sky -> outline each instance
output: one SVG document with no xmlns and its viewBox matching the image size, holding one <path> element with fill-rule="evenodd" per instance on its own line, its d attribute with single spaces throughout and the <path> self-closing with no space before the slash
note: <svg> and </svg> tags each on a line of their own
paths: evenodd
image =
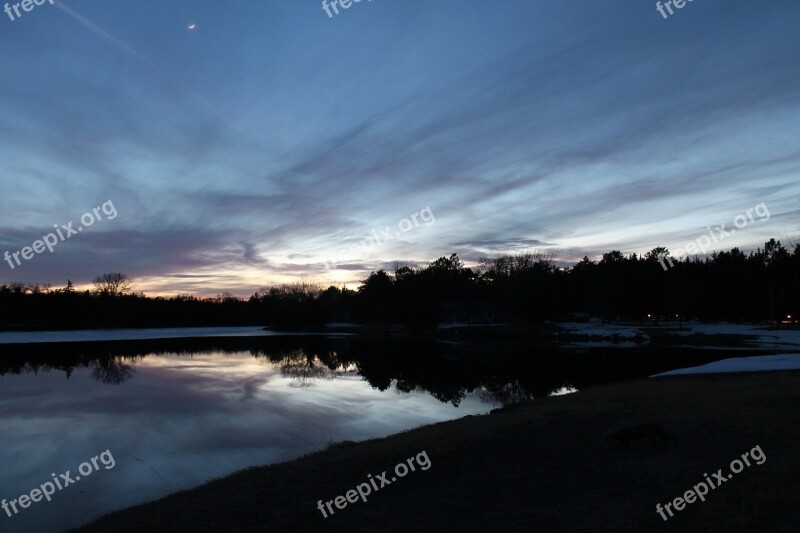
<svg viewBox="0 0 800 533">
<path fill-rule="evenodd" d="M 654 2 L 627 0 L 364 0 L 329 16 L 318 0 L 154 1 L 47 0 L 28 11 L 0 13 L 0 250 L 0 284 L 16 281 L 64 286 L 69 277 L 79 288 L 103 272 L 123 272 L 134 279 L 134 289 L 153 295 L 233 293 L 244 297 L 263 287 L 304 279 L 353 286 L 375 269 L 422 265 L 455 252 L 470 266 L 482 257 L 536 251 L 552 254 L 561 265 L 614 250 L 639 254 L 661 245 L 676 251 L 706 234 L 718 240 L 707 250 L 754 249 L 773 236 L 784 241 L 800 230 L 800 1 L 694 0 L 662 17 Z"/>
</svg>

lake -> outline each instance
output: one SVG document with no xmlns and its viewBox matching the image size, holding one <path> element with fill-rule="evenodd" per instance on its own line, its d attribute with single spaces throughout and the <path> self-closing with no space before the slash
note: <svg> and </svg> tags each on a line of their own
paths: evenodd
<svg viewBox="0 0 800 533">
<path fill-rule="evenodd" d="M 503 404 L 549 395 L 723 358 L 711 350 L 670 352 L 607 348 L 566 351 L 552 346 L 440 342 L 408 339 L 384 340 L 351 336 L 262 334 L 250 328 L 218 330 L 77 333 L 19 334 L 0 348 L 0 414 L 3 429 L 0 439 L 0 497 L 11 501 L 68 471 L 75 479 L 79 466 L 106 451 L 113 460 L 94 468 L 82 467 L 90 474 L 54 493 L 50 502 L 43 500 L 13 514 L 0 511 L 0 531 L 64 530 L 85 523 L 107 512 L 186 489 L 246 467 L 284 461 L 324 448 L 332 442 L 380 437 L 430 423 L 486 413 Z M 32 344 L 38 338 L 49 342 Z"/>
</svg>

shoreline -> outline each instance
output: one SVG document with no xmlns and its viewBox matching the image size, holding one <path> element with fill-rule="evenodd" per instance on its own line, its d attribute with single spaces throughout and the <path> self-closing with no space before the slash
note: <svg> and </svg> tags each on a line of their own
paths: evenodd
<svg viewBox="0 0 800 533">
<path fill-rule="evenodd" d="M 785 423 L 797 414 L 800 370 L 751 373 L 671 376 L 589 387 L 567 396 L 542 398 L 480 416 L 470 416 L 360 443 L 338 443 L 327 449 L 288 462 L 250 468 L 152 502 L 112 513 L 77 531 L 282 531 L 363 531 L 408 529 L 590 531 L 690 529 L 697 531 L 726 529 L 787 531 L 800 525 L 793 488 L 800 473 L 800 426 Z M 767 456 L 765 464 L 747 468 L 730 483 L 664 522 L 656 512 L 655 504 L 669 502 L 703 479 L 704 472 L 714 472 L 758 444 Z M 432 463 L 428 470 L 414 472 L 371 495 L 324 519 L 316 504 L 340 495 L 423 450 Z M 679 441 L 675 448 L 645 441 L 630 444 L 629 450 L 612 450 L 601 440 L 604 433 L 619 426 L 645 422 L 661 424 Z"/>
</svg>

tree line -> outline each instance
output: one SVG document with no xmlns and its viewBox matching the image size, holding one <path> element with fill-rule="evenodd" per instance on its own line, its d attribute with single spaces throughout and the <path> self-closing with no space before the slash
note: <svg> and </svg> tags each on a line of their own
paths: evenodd
<svg viewBox="0 0 800 533">
<path fill-rule="evenodd" d="M 315 328 L 331 322 L 402 324 L 416 328 L 430 327 L 441 322 L 483 323 L 494 322 L 522 323 L 593 316 L 608 320 L 660 320 L 669 319 L 715 321 L 776 321 L 800 314 L 800 243 L 790 251 L 773 238 L 760 249 L 746 253 L 736 248 L 706 256 L 673 260 L 673 266 L 666 270 L 661 266 L 669 253 L 666 248 L 656 248 L 641 256 L 612 250 L 596 261 L 586 257 L 570 267 L 558 266 L 552 255 L 527 253 L 482 259 L 475 268 L 467 267 L 456 254 L 441 257 L 427 265 L 412 268 L 398 263 L 393 272 L 375 270 L 354 290 L 307 281 L 262 288 L 246 300 L 225 294 L 212 298 L 185 296 L 152 298 L 131 291 L 130 278 L 117 272 L 95 277 L 95 291 L 75 291 L 70 282 L 61 290 L 18 283 L 0 286 L 0 328 L 11 329 L 118 327 L 149 327 L 267 325 L 284 328 Z"/>
</svg>

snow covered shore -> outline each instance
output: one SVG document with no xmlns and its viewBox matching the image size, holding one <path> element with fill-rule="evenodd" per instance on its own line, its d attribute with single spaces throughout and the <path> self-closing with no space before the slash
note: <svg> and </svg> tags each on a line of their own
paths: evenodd
<svg viewBox="0 0 800 533">
<path fill-rule="evenodd" d="M 716 373 L 746 372 L 767 371 L 800 370 L 800 354 L 783 354 L 777 355 L 745 357 L 725 359 L 699 366 L 673 370 L 658 374 L 650 377 L 657 377 L 677 375 L 695 374 Z"/>
</svg>

